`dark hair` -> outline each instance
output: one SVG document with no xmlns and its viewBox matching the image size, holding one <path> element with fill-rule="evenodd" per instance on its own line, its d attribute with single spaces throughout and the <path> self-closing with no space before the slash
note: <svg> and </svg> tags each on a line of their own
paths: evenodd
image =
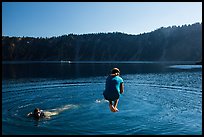
<svg viewBox="0 0 204 137">
<path fill-rule="evenodd" d="M 39 111 L 41 110 L 39 108 L 35 108 L 34 110 L 34 114 L 35 114 Z"/>
<path fill-rule="evenodd" d="M 118 68 L 114 68 L 111 70 L 111 74 L 120 73 L 120 70 Z"/>
</svg>

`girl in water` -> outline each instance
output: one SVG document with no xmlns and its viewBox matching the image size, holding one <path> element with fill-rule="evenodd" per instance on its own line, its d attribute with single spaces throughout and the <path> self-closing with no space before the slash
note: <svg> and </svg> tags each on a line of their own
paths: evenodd
<svg viewBox="0 0 204 137">
<path fill-rule="evenodd" d="M 37 119 L 44 118 L 50 118 L 52 116 L 57 115 L 61 112 L 68 109 L 75 108 L 78 106 L 76 105 L 65 105 L 64 107 L 60 108 L 52 109 L 52 111 L 45 111 L 38 109 L 40 108 L 35 108 L 34 111 L 27 114 L 28 117 L 33 117 Z"/>
</svg>

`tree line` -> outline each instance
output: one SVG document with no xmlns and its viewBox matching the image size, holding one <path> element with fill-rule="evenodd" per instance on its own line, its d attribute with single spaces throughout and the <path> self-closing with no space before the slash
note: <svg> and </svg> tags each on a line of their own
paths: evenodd
<svg viewBox="0 0 204 137">
<path fill-rule="evenodd" d="M 39 38 L 29 37 L 16 37 L 2 36 L 2 57 L 3 61 L 55 61 L 59 60 L 82 61 L 198 61 L 202 60 L 202 23 L 194 23 L 196 24 L 187 25 L 166 27 L 162 27 L 151 32 L 137 35 L 132 35 L 119 32 L 107 33 L 103 33 L 81 34 L 80 35 L 74 34 L 69 34 L 56 37 L 47 38 L 37 37 Z"/>
</svg>

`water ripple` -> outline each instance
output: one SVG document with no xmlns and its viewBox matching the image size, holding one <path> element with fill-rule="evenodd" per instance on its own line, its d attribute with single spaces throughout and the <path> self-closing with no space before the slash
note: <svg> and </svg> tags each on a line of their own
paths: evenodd
<svg viewBox="0 0 204 137">
<path fill-rule="evenodd" d="M 15 128 L 15 133 L 10 133 L 11 134 L 20 134 L 21 131 L 27 129 L 24 133 L 30 134 L 34 133 L 39 134 L 87 134 L 91 135 L 98 134 L 137 134 L 141 135 L 162 134 L 197 134 L 201 133 L 202 117 L 202 90 L 194 82 L 192 86 L 183 86 L 169 82 L 164 83 L 164 82 L 153 79 L 155 77 L 147 77 L 144 75 L 135 80 L 134 76 L 129 77 L 127 76 L 123 79 L 127 79 L 125 83 L 125 93 L 121 97 L 118 107 L 120 111 L 117 113 L 110 112 L 107 101 L 103 99 L 102 93 L 104 89 L 105 80 L 99 80 L 103 78 L 92 78 L 73 80 L 54 80 L 50 79 L 19 82 L 20 81 L 14 82 L 3 81 L 2 92 L 2 116 L 3 130 L 4 134 L 9 134 L 8 130 Z M 27 118 L 26 114 L 32 111 L 36 106 L 44 110 L 54 111 L 59 110 L 70 110 L 62 112 L 59 116 L 54 116 L 50 119 L 41 120 L 37 122 L 33 119 Z M 159 79 L 161 79 L 161 75 L 156 75 Z M 168 80 L 167 76 L 164 80 Z M 71 107 L 74 109 L 69 109 Z"/>
</svg>

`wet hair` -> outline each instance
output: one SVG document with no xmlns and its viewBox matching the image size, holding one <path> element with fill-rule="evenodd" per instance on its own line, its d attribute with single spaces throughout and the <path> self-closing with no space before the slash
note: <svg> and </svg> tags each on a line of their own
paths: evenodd
<svg viewBox="0 0 204 137">
<path fill-rule="evenodd" d="M 114 68 L 111 70 L 111 74 L 113 74 L 120 73 L 120 70 L 118 68 Z"/>
<path fill-rule="evenodd" d="M 34 110 L 34 114 L 35 114 L 39 111 L 41 110 L 39 108 L 35 108 Z"/>
</svg>

